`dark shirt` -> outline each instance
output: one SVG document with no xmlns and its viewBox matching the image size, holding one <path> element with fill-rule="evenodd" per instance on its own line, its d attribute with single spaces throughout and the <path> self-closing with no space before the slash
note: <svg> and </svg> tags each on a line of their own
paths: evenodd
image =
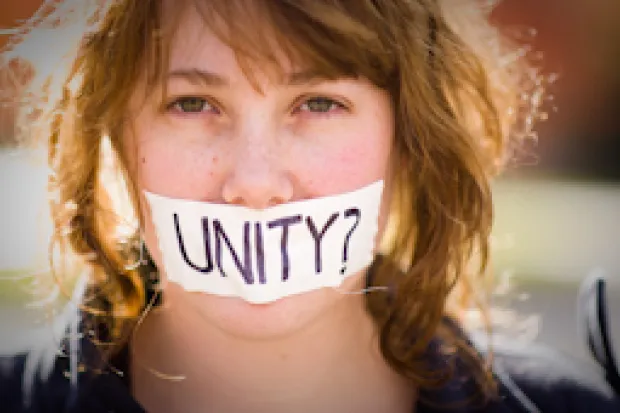
<svg viewBox="0 0 620 413">
<path fill-rule="evenodd" d="M 494 351 L 494 370 L 499 386 L 499 397 L 484 404 L 468 402 L 473 383 L 466 377 L 458 375 L 439 390 L 423 390 L 415 410 L 419 413 L 535 413 L 539 412 L 564 413 L 620 413 L 620 399 L 594 365 L 583 364 L 545 348 L 531 346 L 527 348 L 495 341 L 497 347 Z M 80 374 L 77 386 L 71 386 L 68 376 L 69 359 L 60 357 L 51 376 L 47 381 L 37 380 L 30 406 L 24 408 L 21 388 L 25 357 L 13 358 L 12 370 L 0 378 L 0 412 L 7 413 L 141 413 L 145 411 L 132 396 L 127 375 L 121 375 L 109 369 L 100 374 L 85 372 Z M 123 351 L 113 362 L 122 371 L 128 372 L 127 351 Z"/>
<path fill-rule="evenodd" d="M 420 391 L 415 412 L 423 413 L 620 413 L 620 381 L 609 337 L 604 297 L 604 282 L 594 279 L 584 290 L 581 298 L 584 302 L 583 311 L 589 341 L 596 363 L 581 362 L 544 347 L 531 345 L 527 347 L 510 340 L 493 337 L 493 372 L 498 384 L 498 397 L 481 405 L 479 398 L 471 399 L 478 389 L 464 364 L 456 360 L 455 373 L 449 381 L 438 389 Z M 108 364 L 113 366 L 95 374 L 91 368 L 78 374 L 75 383 L 71 383 L 68 373 L 73 359 L 59 356 L 48 380 L 36 379 L 29 406 L 24 406 L 23 379 L 27 364 L 25 355 L 5 359 L 0 358 L 0 413 L 141 413 L 145 411 L 133 397 L 131 392 L 128 349 L 126 348 Z M 79 342 L 81 357 L 91 365 L 102 365 L 98 350 L 85 335 Z M 486 336 L 468 335 L 456 325 L 447 319 L 462 337 L 484 353 Z M 429 347 L 429 360 L 445 364 L 447 356 L 433 349 L 434 340 Z"/>
</svg>

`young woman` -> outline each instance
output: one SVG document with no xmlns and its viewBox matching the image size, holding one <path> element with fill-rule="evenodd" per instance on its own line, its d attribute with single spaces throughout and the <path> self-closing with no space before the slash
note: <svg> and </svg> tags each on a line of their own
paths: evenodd
<svg viewBox="0 0 620 413">
<path fill-rule="evenodd" d="M 81 302 L 80 340 L 70 333 L 65 341 L 68 357 L 59 356 L 51 373 L 22 393 L 23 365 L 17 362 L 4 389 L 8 408 L 27 411 L 132 412 L 471 412 L 570 411 L 552 407 L 569 395 L 593 411 L 616 411 L 611 386 L 590 387 L 565 379 L 563 369 L 555 379 L 547 377 L 549 359 L 524 359 L 523 372 L 495 369 L 461 328 L 462 319 L 474 303 L 485 314 L 486 271 L 492 204 L 489 184 L 530 130 L 538 108 L 538 78 L 488 24 L 481 4 L 416 0 L 226 0 L 158 0 L 68 1 L 47 3 L 25 34 L 4 55 L 31 61 L 34 74 L 22 130 L 26 139 L 42 139 L 49 149 L 52 214 L 55 225 L 53 263 L 56 275 L 73 277 L 80 268 L 78 286 L 87 283 Z M 39 59 L 44 52 L 61 60 Z"/>
</svg>

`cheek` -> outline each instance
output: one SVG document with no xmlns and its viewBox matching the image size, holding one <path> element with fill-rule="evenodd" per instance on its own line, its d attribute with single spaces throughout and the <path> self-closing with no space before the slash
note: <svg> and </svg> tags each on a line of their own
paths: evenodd
<svg viewBox="0 0 620 413">
<path fill-rule="evenodd" d="M 332 135 L 332 142 L 322 145 L 304 147 L 296 151 L 294 165 L 298 178 L 314 195 L 328 195 L 351 191 L 387 177 L 390 149 L 390 139 L 376 134 L 344 132 Z"/>
<path fill-rule="evenodd" d="M 140 149 L 138 169 L 142 188 L 158 194 L 176 198 L 187 198 L 205 200 L 218 199 L 217 188 L 221 185 L 217 182 L 218 172 L 219 155 L 211 148 L 198 145 L 176 145 L 168 143 L 161 143 L 154 141 L 142 145 Z"/>
<path fill-rule="evenodd" d="M 141 189 L 172 198 L 193 199 L 208 201 L 216 201 L 220 199 L 221 185 L 219 181 L 218 166 L 221 162 L 219 154 L 204 145 L 198 145 L 176 144 L 157 139 L 151 139 L 142 143 L 139 147 L 137 154 L 137 162 L 138 184 Z M 164 268 L 155 228 L 152 221 L 146 198 L 141 194 L 140 207 L 145 223 L 143 234 L 148 250 L 159 269 Z"/>
</svg>

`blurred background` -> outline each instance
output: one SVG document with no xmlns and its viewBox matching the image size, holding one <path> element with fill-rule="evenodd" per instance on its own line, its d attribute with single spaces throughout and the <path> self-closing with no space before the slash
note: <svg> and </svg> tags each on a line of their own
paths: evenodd
<svg viewBox="0 0 620 413">
<path fill-rule="evenodd" d="M 576 300 L 580 281 L 594 273 L 606 275 L 609 283 L 608 299 L 616 351 L 620 354 L 620 23 L 620 1 L 614 0 L 502 0 L 491 15 L 494 23 L 517 36 L 539 53 L 536 62 L 546 76 L 558 75 L 558 80 L 549 86 L 545 108 L 550 118 L 538 126 L 538 144 L 531 148 L 535 155 L 520 161 L 495 183 L 496 215 L 493 268 L 500 282 L 495 303 L 517 310 L 520 318 L 512 324 L 524 335 L 583 359 L 589 358 L 583 337 L 576 326 Z M 26 288 L 16 288 L 13 278 L 42 263 L 32 257 L 32 250 L 44 248 L 48 229 L 45 218 L 45 178 L 40 157 L 34 159 L 14 149 L 13 110 L 10 104 L 0 107 L 0 190 L 2 202 L 0 252 L 0 284 L 0 300 L 21 300 Z M 32 14 L 40 4 L 41 0 L 0 1 L 0 29 L 11 28 Z M 6 74 L 0 73 L 0 95 L 10 92 Z M 6 42 L 6 36 L 0 36 L 0 48 Z"/>
</svg>

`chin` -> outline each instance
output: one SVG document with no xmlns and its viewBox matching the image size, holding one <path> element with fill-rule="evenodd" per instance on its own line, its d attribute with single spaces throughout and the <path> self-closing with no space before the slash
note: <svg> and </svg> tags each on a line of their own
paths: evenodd
<svg viewBox="0 0 620 413">
<path fill-rule="evenodd" d="M 265 340 L 284 338 L 308 327 L 328 313 L 329 309 L 337 303 L 343 297 L 331 289 L 321 289 L 287 297 L 265 304 L 255 304 L 249 303 L 239 298 L 213 296 L 202 294 L 197 298 L 201 305 L 199 310 L 202 316 L 224 333 L 244 339 Z"/>
<path fill-rule="evenodd" d="M 356 296 L 345 295 L 331 288 L 323 288 L 308 292 L 289 296 L 269 303 L 261 304 L 253 304 L 236 297 L 224 297 L 203 293 L 193 293 L 183 292 L 181 296 L 185 296 L 186 304 L 191 307 L 192 311 L 213 327 L 226 335 L 247 340 L 266 340 L 283 339 L 305 329 L 310 328 L 324 317 L 329 317 L 335 307 Z M 357 283 L 353 279 L 349 279 L 341 288 L 352 289 L 352 285 Z"/>
</svg>

